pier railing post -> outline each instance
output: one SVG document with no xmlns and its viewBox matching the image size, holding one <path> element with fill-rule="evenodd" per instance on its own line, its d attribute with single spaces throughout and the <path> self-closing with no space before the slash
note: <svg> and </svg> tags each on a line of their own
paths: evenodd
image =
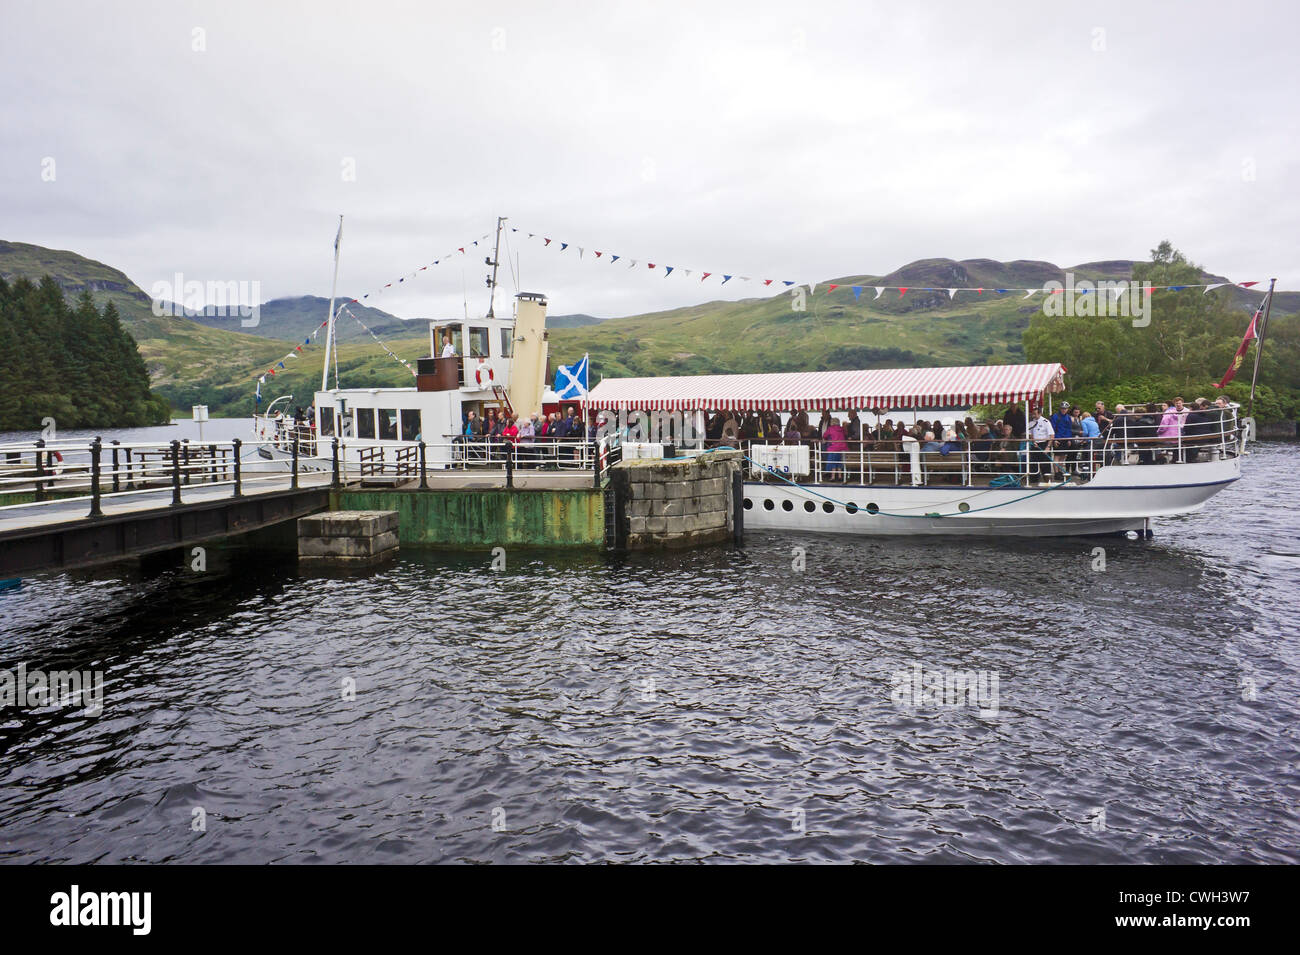
<svg viewBox="0 0 1300 955">
<path fill-rule="evenodd" d="M 601 458 L 600 447 L 598 443 L 592 456 L 594 482 L 593 486 L 597 489 L 601 489 Z"/>
<path fill-rule="evenodd" d="M 296 491 L 299 486 L 299 437 L 296 427 L 293 432 L 292 445 L 292 469 L 291 488 Z"/>
<path fill-rule="evenodd" d="M 191 481 L 190 471 L 189 444 L 189 439 L 183 439 L 182 443 L 184 462 L 184 484 L 189 485 Z"/>
<path fill-rule="evenodd" d="M 101 458 L 102 444 L 100 437 L 96 437 L 91 444 L 91 508 L 88 516 L 92 518 L 103 516 L 100 501 Z"/>
<path fill-rule="evenodd" d="M 134 490 L 135 488 L 133 467 L 130 447 L 125 448 L 125 466 L 127 474 L 127 486 L 128 490 Z"/>
<path fill-rule="evenodd" d="M 418 446 L 419 450 L 420 489 L 428 489 L 427 476 L 427 463 L 426 444 L 424 441 L 420 441 Z"/>
<path fill-rule="evenodd" d="M 513 489 L 514 483 L 513 449 L 508 441 L 504 443 L 506 489 Z"/>
<path fill-rule="evenodd" d="M 238 437 L 232 440 L 233 457 L 234 497 L 240 497 L 242 494 L 241 453 L 242 441 Z"/>
<path fill-rule="evenodd" d="M 37 449 L 35 457 L 37 480 L 35 484 L 35 501 L 43 501 L 45 498 L 45 485 L 43 479 L 45 472 L 44 460 L 46 452 L 42 450 L 45 446 L 45 439 L 39 439 L 35 442 Z"/>
<path fill-rule="evenodd" d="M 181 494 L 181 479 L 180 462 L 181 458 L 180 441 L 174 439 L 170 442 L 172 471 L 172 497 L 171 506 L 177 506 L 182 503 Z"/>
<path fill-rule="evenodd" d="M 340 443 L 338 437 L 333 437 L 332 442 L 332 487 L 336 489 L 341 488 L 340 461 Z"/>
<path fill-rule="evenodd" d="M 120 492 L 121 487 L 119 468 L 119 440 L 115 439 L 112 442 L 112 489 L 114 493 Z"/>
</svg>

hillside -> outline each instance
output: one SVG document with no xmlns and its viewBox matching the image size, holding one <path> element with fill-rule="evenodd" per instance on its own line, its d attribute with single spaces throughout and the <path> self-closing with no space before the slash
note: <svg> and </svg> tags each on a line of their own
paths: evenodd
<svg viewBox="0 0 1300 955">
<path fill-rule="evenodd" d="M 1041 313 L 1042 295 L 1026 300 L 1022 293 L 996 294 L 994 288 L 1037 288 L 1050 281 L 1064 282 L 1068 271 L 1076 282 L 1129 279 L 1134 262 L 1126 260 L 1087 263 L 1064 269 L 1048 262 L 925 259 L 882 276 L 857 275 L 827 279 L 806 302 L 806 312 L 794 312 L 788 290 L 768 297 L 706 304 L 657 313 L 607 320 L 594 327 L 555 330 L 550 334 L 552 362 L 570 363 L 589 351 L 594 376 L 730 373 L 1013 362 L 1026 360 L 1020 339 L 1032 316 Z M 1245 311 L 1260 301 L 1259 291 L 1225 288 L 1213 292 Z M 1300 312 L 1300 293 L 1280 293 L 1275 300 L 1274 315 Z M 856 301 L 849 285 L 909 286 L 905 297 L 892 290 L 877 298 L 870 287 Z M 984 287 L 984 294 L 961 293 L 953 300 L 944 289 L 951 287 Z M 1209 283 L 1229 280 L 1206 274 L 1202 280 Z M 842 286 L 827 294 L 830 284 Z"/>
<path fill-rule="evenodd" d="M 1065 269 L 1048 262 L 923 259 L 885 275 L 844 276 L 821 282 L 802 313 L 794 311 L 789 291 L 734 302 L 718 301 L 661 312 L 607 319 L 581 314 L 553 315 L 549 320 L 552 368 L 590 352 L 593 382 L 605 376 L 722 373 L 1024 361 L 1022 334 L 1042 306 L 1042 296 L 1027 300 L 1018 292 L 999 296 L 992 289 L 1039 287 L 1073 272 L 1076 281 L 1128 279 L 1134 263 L 1128 260 L 1091 262 Z M 214 414 L 245 414 L 251 412 L 254 379 L 315 328 L 327 310 L 327 298 L 304 295 L 263 304 L 259 328 L 240 332 L 216 326 L 236 323 L 223 317 L 154 317 L 148 296 L 120 271 L 81 256 L 20 243 L 0 242 L 0 275 L 52 275 L 70 297 L 88 289 L 98 304 L 113 300 L 146 361 L 154 386 L 180 410 L 199 402 L 210 404 Z M 342 321 L 339 369 L 345 384 L 387 386 L 410 384 L 410 373 L 383 353 L 354 322 Z M 401 357 L 412 360 L 428 353 L 424 322 L 406 322 L 373 308 L 359 314 Z M 321 350 L 315 343 L 266 384 L 263 392 L 309 394 L 319 385 Z M 1227 287 L 1211 293 L 1244 312 L 1260 300 L 1260 291 Z M 1274 304 L 1274 316 L 1300 312 L 1300 293 L 1280 293 Z M 909 286 L 905 297 L 891 291 L 877 299 L 870 287 L 855 301 L 850 285 Z M 985 294 L 948 297 L 947 287 L 985 287 Z M 563 289 L 549 290 L 552 304 L 564 301 Z M 1203 273 L 1205 283 L 1228 280 Z"/>
<path fill-rule="evenodd" d="M 236 309 L 222 309 L 210 307 L 201 311 L 183 310 L 186 317 L 203 326 L 225 330 L 236 330 L 251 335 L 283 341 L 300 341 L 329 314 L 329 298 L 324 296 L 304 295 L 272 300 L 260 304 L 257 326 L 245 328 Z M 376 334 L 385 339 L 417 336 L 428 337 L 427 319 L 404 320 L 385 311 L 352 303 L 348 309 Z M 372 341 L 366 331 L 355 321 L 343 315 L 335 327 L 340 342 Z M 349 298 L 340 296 L 335 303 L 348 302 Z"/>
<path fill-rule="evenodd" d="M 136 341 L 154 387 L 178 407 L 187 408 L 186 402 L 176 400 L 174 386 L 213 374 L 230 375 L 232 369 L 250 368 L 278 360 L 288 348 L 281 343 L 234 331 L 205 327 L 187 318 L 153 315 L 150 297 L 122 272 L 73 252 L 0 240 L 0 278 L 26 277 L 35 282 L 48 273 L 72 301 L 84 290 L 100 308 L 110 301 L 116 306 L 122 325 Z"/>
</svg>

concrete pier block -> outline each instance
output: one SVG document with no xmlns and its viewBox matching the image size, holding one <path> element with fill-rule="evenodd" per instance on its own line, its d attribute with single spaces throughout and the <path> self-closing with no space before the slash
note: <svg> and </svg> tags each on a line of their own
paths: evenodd
<svg viewBox="0 0 1300 955">
<path fill-rule="evenodd" d="M 360 566 L 378 562 L 394 555 L 398 549 L 398 511 L 335 511 L 302 518 L 297 522 L 299 563 L 323 565 Z"/>
</svg>

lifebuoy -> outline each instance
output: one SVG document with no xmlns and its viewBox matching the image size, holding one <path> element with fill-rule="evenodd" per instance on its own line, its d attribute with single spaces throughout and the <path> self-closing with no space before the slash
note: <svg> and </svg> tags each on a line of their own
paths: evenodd
<svg viewBox="0 0 1300 955">
<path fill-rule="evenodd" d="M 483 383 L 482 374 L 485 368 L 487 371 L 489 381 L 494 381 L 494 372 L 491 366 L 480 364 L 476 369 L 476 383 L 481 386 Z"/>
<path fill-rule="evenodd" d="M 61 475 L 63 471 L 63 466 L 64 456 L 57 450 L 51 450 L 49 460 L 52 466 L 51 470 L 56 475 Z"/>
</svg>

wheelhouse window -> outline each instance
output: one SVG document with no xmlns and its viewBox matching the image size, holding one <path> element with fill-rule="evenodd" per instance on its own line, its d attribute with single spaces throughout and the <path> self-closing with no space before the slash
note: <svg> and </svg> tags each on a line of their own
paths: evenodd
<svg viewBox="0 0 1300 955">
<path fill-rule="evenodd" d="M 377 413 L 379 426 L 378 437 L 382 440 L 397 440 L 398 434 L 398 413 L 396 409 L 379 409 Z"/>
<path fill-rule="evenodd" d="M 501 357 L 506 358 L 512 357 L 513 353 L 513 344 L 514 340 L 513 329 L 509 328 L 500 328 L 501 344 Z"/>
<path fill-rule="evenodd" d="M 376 435 L 375 414 L 375 409 L 367 408 L 357 410 L 357 436 L 361 439 L 374 439 Z"/>
<path fill-rule="evenodd" d="M 320 413 L 319 433 L 323 437 L 332 437 L 335 433 L 335 411 L 331 408 L 321 408 Z"/>
<path fill-rule="evenodd" d="M 401 409 L 400 414 L 400 435 L 402 441 L 417 441 L 422 433 L 421 420 L 421 413 L 419 409 Z"/>
<path fill-rule="evenodd" d="M 482 357 L 489 358 L 489 329 L 485 327 L 469 327 L 469 349 L 468 356 L 472 358 Z"/>
<path fill-rule="evenodd" d="M 350 438 L 354 436 L 354 417 L 352 412 L 340 412 L 340 437 L 345 438 Z"/>
</svg>

